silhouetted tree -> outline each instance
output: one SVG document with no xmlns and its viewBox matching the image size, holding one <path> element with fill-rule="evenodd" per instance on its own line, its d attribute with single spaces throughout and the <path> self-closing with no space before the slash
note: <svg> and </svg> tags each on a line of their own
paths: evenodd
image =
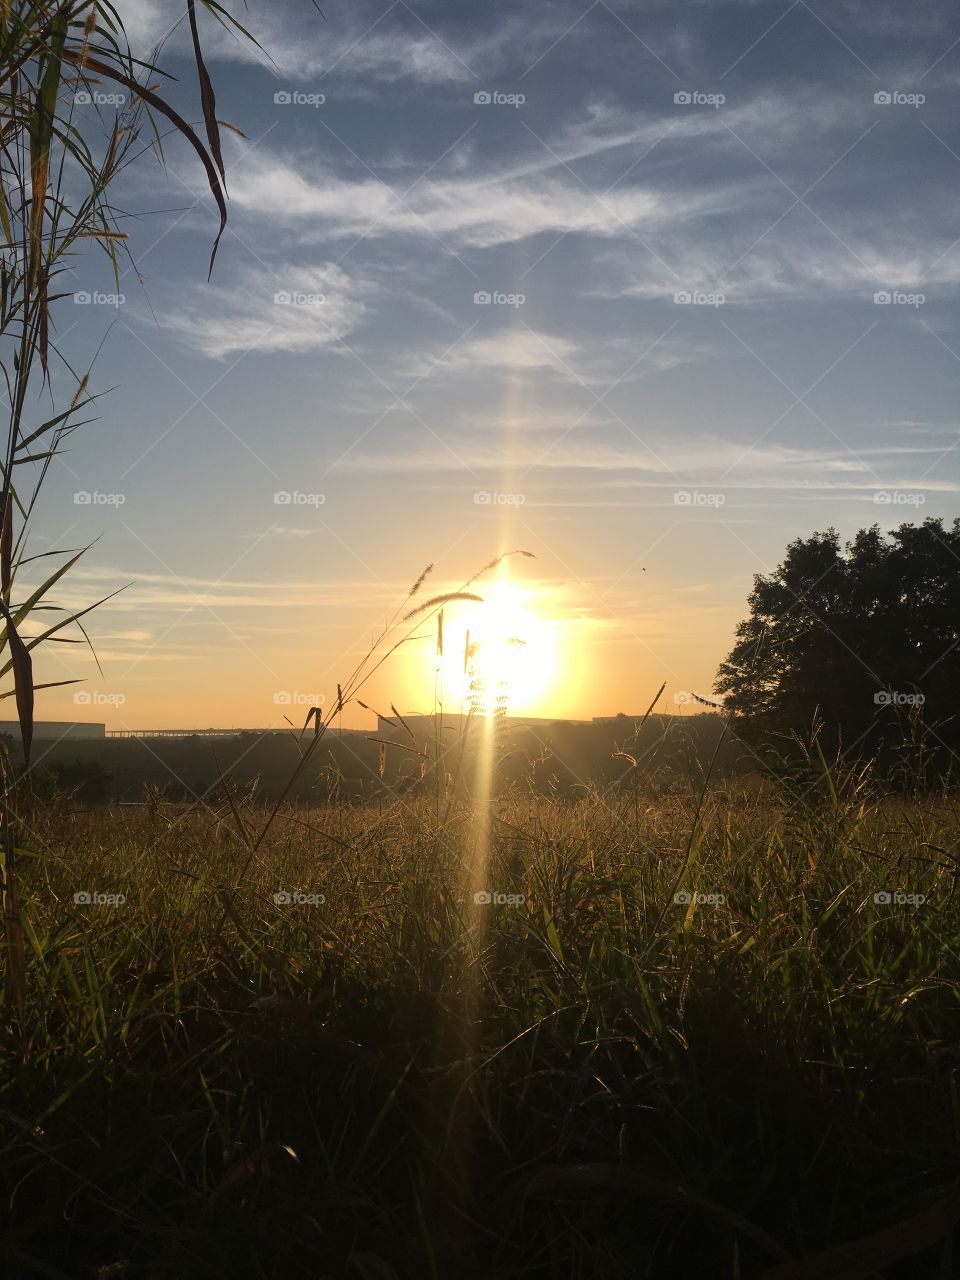
<svg viewBox="0 0 960 1280">
<path fill-rule="evenodd" d="M 941 519 L 929 519 L 918 525 L 904 524 L 886 535 L 876 526 L 862 530 L 844 548 L 834 529 L 789 544 L 785 559 L 771 576 L 757 575 L 749 600 L 750 616 L 737 627 L 737 643 L 720 667 L 716 686 L 742 735 L 755 742 L 769 741 L 773 734 L 807 733 L 819 717 L 832 744 L 859 756 L 904 742 L 911 718 L 924 724 L 928 742 L 945 760 L 960 744 L 960 727 L 954 717 L 960 695 L 960 519 L 946 529 Z"/>
</svg>

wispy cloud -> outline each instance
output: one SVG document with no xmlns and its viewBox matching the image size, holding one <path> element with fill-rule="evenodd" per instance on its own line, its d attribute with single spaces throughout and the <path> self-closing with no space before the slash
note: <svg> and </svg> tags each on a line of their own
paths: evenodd
<svg viewBox="0 0 960 1280">
<path fill-rule="evenodd" d="M 222 282 L 190 286 L 177 297 L 157 304 L 159 324 L 193 349 L 215 358 L 250 350 L 265 352 L 306 352 L 334 344 L 361 324 L 375 286 L 331 264 L 311 266 L 282 264 L 275 267 L 255 266 L 234 271 Z"/>
</svg>

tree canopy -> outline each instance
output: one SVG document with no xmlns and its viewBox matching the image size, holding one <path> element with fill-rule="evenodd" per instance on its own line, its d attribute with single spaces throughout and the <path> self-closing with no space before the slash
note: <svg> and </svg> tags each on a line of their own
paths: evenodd
<svg viewBox="0 0 960 1280">
<path fill-rule="evenodd" d="M 843 546 L 834 528 L 790 543 L 783 561 L 770 576 L 757 575 L 749 599 L 749 616 L 738 626 L 736 643 L 720 668 L 716 684 L 744 737 L 758 743 L 778 734 L 808 733 L 817 719 L 845 753 L 865 755 L 903 741 L 911 720 L 922 724 L 931 746 L 945 756 L 960 748 L 960 728 L 954 715 L 960 691 L 960 518 L 947 528 L 941 519 L 929 519 L 918 525 L 904 524 L 886 534 L 875 524 Z"/>
</svg>

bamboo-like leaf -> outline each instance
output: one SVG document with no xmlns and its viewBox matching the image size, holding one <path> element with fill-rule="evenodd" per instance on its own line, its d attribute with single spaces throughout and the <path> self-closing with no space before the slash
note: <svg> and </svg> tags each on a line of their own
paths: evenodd
<svg viewBox="0 0 960 1280">
<path fill-rule="evenodd" d="M 46 593 L 79 559 L 83 555 L 83 550 L 72 557 L 62 565 L 39 586 L 30 595 L 21 605 L 17 606 L 14 615 L 14 621 L 19 624 L 28 616 Z M 5 639 L 5 632 L 0 630 L 0 647 Z M 6 587 L 4 586 L 4 602 L 8 604 Z"/>
<path fill-rule="evenodd" d="M 25 646 L 28 651 L 50 638 L 64 628 L 78 621 L 82 617 L 120 593 L 125 588 L 119 588 L 118 590 L 65 618 L 36 637 L 31 637 Z M 0 678 L 10 671 L 13 665 L 12 661 L 8 661 L 0 669 Z"/>
<path fill-rule="evenodd" d="M 88 68 L 103 76 L 122 84 L 170 121 L 195 150 L 204 167 L 211 193 L 217 205 L 220 216 L 220 226 L 211 253 L 208 274 L 208 280 L 212 274 L 217 251 L 227 220 L 226 201 L 216 166 L 194 130 L 185 119 L 152 90 L 139 83 L 131 77 L 99 60 L 67 51 L 63 55 L 64 60 L 83 68 Z"/>
<path fill-rule="evenodd" d="M 33 685 L 34 691 L 49 688 L 62 686 L 82 682 L 81 678 L 73 678 L 64 680 L 47 682 Z M 13 689 L 0 693 L 0 700 L 15 696 L 17 690 Z"/>
<path fill-rule="evenodd" d="M 19 438 L 16 447 L 18 451 L 28 446 L 41 436 L 55 429 L 67 420 L 80 409 L 93 402 L 98 396 L 90 396 L 81 402 L 72 405 L 66 410 L 43 423 L 29 434 Z M 75 427 L 81 426 L 94 419 L 90 419 L 85 422 L 75 423 Z M 55 301 L 52 297 L 49 301 Z"/>
<path fill-rule="evenodd" d="M 6 637 L 11 656 L 8 666 L 12 666 L 14 675 L 15 693 L 25 764 L 29 765 L 32 744 L 34 717 L 34 702 L 32 660 L 28 648 L 18 634 L 13 618 L 5 602 L 0 602 L 0 609 L 7 620 Z"/>
<path fill-rule="evenodd" d="M 201 48 L 197 21 L 195 0 L 187 0 L 187 6 L 201 95 L 201 103 L 208 143 L 222 182 L 225 186 L 225 171 L 222 157 L 219 130 L 216 114 L 216 101 L 213 86 L 204 61 Z"/>
<path fill-rule="evenodd" d="M 67 29 L 68 8 L 63 6 L 53 19 L 43 75 L 31 119 L 31 196 L 30 229 L 31 258 L 29 276 L 35 287 L 40 275 L 42 231 L 48 184 L 50 144 L 53 136 L 55 115 Z"/>
<path fill-rule="evenodd" d="M 13 502 L 8 498 L 2 516 L 2 526 L 0 526 L 0 594 L 5 605 L 9 606 L 12 577 L 12 568 L 13 527 L 12 520 Z"/>
<path fill-rule="evenodd" d="M 0 227 L 3 231 L 5 244 L 9 245 L 13 242 L 12 230 L 9 215 L 8 203 L 5 189 L 2 182 L 0 182 Z"/>
</svg>

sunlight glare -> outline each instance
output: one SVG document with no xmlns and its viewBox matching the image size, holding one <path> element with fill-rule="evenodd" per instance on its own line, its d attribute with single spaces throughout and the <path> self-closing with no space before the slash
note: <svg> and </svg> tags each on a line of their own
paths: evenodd
<svg viewBox="0 0 960 1280">
<path fill-rule="evenodd" d="M 484 600 L 466 613 L 465 623 L 469 631 L 469 651 L 465 653 L 464 698 L 468 705 L 472 700 L 476 713 L 491 715 L 500 704 L 505 714 L 532 714 L 550 691 L 556 669 L 556 647 L 554 629 L 550 622 L 536 612 L 531 593 L 519 584 L 502 578 L 484 589 Z"/>
</svg>

